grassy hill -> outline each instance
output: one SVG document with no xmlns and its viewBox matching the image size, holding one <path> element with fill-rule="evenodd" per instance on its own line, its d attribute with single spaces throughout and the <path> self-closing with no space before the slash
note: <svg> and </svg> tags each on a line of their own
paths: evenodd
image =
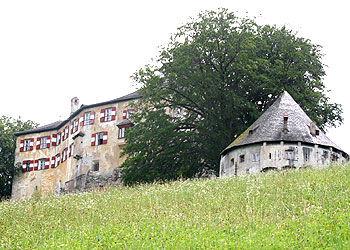
<svg viewBox="0 0 350 250">
<path fill-rule="evenodd" d="M 132 187 L 112 188 L 106 191 L 97 191 L 89 193 L 75 194 L 58 197 L 36 198 L 22 202 L 11 202 L 5 201 L 0 203 L 0 249 L 9 249 L 164 249 L 303 249 L 308 248 L 331 249 L 350 249 L 350 165 L 335 166 L 325 169 L 307 170 L 246 176 L 222 179 L 177 181 L 164 184 L 143 185 Z"/>
</svg>

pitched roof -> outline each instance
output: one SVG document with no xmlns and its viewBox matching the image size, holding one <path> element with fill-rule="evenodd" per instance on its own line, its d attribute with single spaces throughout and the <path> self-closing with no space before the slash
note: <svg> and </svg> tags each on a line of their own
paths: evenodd
<svg viewBox="0 0 350 250">
<path fill-rule="evenodd" d="M 118 124 L 117 123 L 118 128 L 120 126 L 131 124 L 135 124 L 133 122 L 128 119 L 126 119 L 124 120 Z"/>
<path fill-rule="evenodd" d="M 66 120 L 62 121 L 58 121 L 32 129 L 24 131 L 22 131 L 14 133 L 15 136 L 18 136 L 27 134 L 43 132 L 60 129 L 62 127 L 73 118 L 83 110 L 99 106 L 111 104 L 120 102 L 125 101 L 137 99 L 141 98 L 141 95 L 138 90 L 127 95 L 111 100 L 103 102 L 87 105 L 81 105 L 81 107 L 69 116 Z"/>
<path fill-rule="evenodd" d="M 312 135 L 310 129 L 310 125 L 312 121 L 286 90 L 280 97 L 243 133 L 234 140 L 222 153 L 226 152 L 235 147 L 261 142 L 282 141 L 302 142 L 331 147 L 344 152 L 334 143 L 320 130 L 316 127 L 319 131 L 319 135 Z M 283 133 L 284 123 L 284 116 L 288 114 L 288 133 Z"/>
</svg>

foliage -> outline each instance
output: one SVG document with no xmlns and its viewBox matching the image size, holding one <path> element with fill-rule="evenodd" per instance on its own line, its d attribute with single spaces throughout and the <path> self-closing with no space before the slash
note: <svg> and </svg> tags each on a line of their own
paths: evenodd
<svg viewBox="0 0 350 250">
<path fill-rule="evenodd" d="M 195 138 L 193 131 L 179 131 L 172 118 L 161 109 L 157 111 L 147 113 L 147 118 L 148 124 L 141 122 L 142 116 L 136 116 L 135 119 L 138 125 L 127 131 L 127 137 L 132 137 L 136 139 L 122 153 L 131 152 L 140 152 L 132 157 L 128 157 L 123 165 L 131 165 L 135 167 L 123 169 L 123 180 L 125 184 L 132 184 L 141 180 L 144 182 L 151 182 L 155 180 L 177 179 L 179 176 L 186 177 L 191 177 L 196 173 L 196 169 L 192 167 L 196 164 L 195 158 L 201 155 L 195 155 L 197 151 L 190 149 L 194 142 L 190 142 L 191 138 Z"/>
<path fill-rule="evenodd" d="M 14 164 L 15 156 L 16 142 L 16 138 L 14 134 L 16 132 L 27 130 L 31 129 L 39 125 L 31 121 L 22 121 L 20 118 L 14 119 L 4 115 L 0 117 L 0 199 L 3 197 L 8 197 L 11 195 L 12 181 L 16 171 Z"/>
<path fill-rule="evenodd" d="M 329 102 L 323 82 L 325 71 L 322 62 L 321 46 L 313 44 L 307 39 L 299 37 L 293 32 L 285 27 L 281 28 L 269 25 L 258 25 L 254 19 L 240 18 L 225 9 L 201 12 L 197 19 L 193 19 L 178 29 L 177 33 L 172 36 L 169 43 L 161 50 L 155 65 L 147 65 L 134 74 L 133 79 L 141 85 L 140 93 L 143 97 L 139 109 L 138 126 L 126 136 L 128 144 L 125 149 L 128 159 L 123 166 L 127 168 L 125 178 L 136 181 L 151 181 L 150 175 L 143 179 L 142 175 L 127 176 L 136 172 L 154 172 L 154 179 L 158 179 L 161 173 L 156 170 L 161 169 L 165 179 L 172 175 L 168 172 L 175 171 L 179 176 L 205 169 L 218 170 L 220 152 L 252 123 L 267 109 L 284 90 L 288 91 L 318 126 L 323 129 L 343 122 L 341 105 Z M 163 129 L 152 129 L 155 116 L 165 116 L 159 113 L 152 115 L 153 107 L 160 109 L 166 107 L 173 112 L 179 111 L 183 116 L 170 115 L 164 124 L 158 123 L 159 128 L 167 128 L 166 138 L 161 140 L 157 137 L 164 136 Z M 177 147 L 172 150 L 182 152 L 173 156 L 164 150 L 169 140 Z M 149 129 L 155 138 L 144 137 L 143 133 Z M 185 160 L 184 173 L 177 170 Z M 192 157 L 191 162 L 187 162 L 187 157 Z M 155 161 L 163 166 L 154 166 Z M 134 145 L 141 142 L 140 148 Z M 196 171 L 189 171 L 191 167 Z"/>
<path fill-rule="evenodd" d="M 350 215 L 350 165 L 345 166 L 335 166 L 324 169 L 270 173 L 211 180 L 199 179 L 164 183 L 112 188 L 110 190 L 35 199 L 19 202 L 9 202 L 5 201 L 0 203 L 0 249 L 347 249 L 350 243 L 350 229 L 349 225 Z"/>
</svg>

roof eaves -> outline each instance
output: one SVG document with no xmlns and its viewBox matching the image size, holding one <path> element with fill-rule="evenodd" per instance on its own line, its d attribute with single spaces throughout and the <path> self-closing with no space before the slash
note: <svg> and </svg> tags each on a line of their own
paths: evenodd
<svg viewBox="0 0 350 250">
<path fill-rule="evenodd" d="M 74 117 L 80 113 L 82 111 L 87 109 L 105 105 L 112 104 L 120 102 L 134 100 L 139 99 L 142 97 L 138 90 L 127 95 L 123 96 L 122 97 L 107 101 L 88 105 L 81 105 L 81 107 L 70 115 L 69 118 L 59 123 L 58 125 L 50 127 L 47 127 L 47 125 L 41 126 L 43 127 L 42 129 L 38 128 L 33 129 L 25 131 L 15 132 L 14 134 L 15 136 L 19 136 L 28 134 L 44 132 L 61 129 L 60 128 L 62 127 Z"/>
</svg>

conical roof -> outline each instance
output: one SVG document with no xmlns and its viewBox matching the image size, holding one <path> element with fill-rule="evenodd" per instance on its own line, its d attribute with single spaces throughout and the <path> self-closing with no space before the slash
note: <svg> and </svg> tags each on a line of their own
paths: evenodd
<svg viewBox="0 0 350 250">
<path fill-rule="evenodd" d="M 334 143 L 317 127 L 315 128 L 319 131 L 319 135 L 312 135 L 310 128 L 312 121 L 291 96 L 287 91 L 284 91 L 280 97 L 244 132 L 231 143 L 223 152 L 225 152 L 232 148 L 245 145 L 262 142 L 281 141 L 285 141 L 302 142 L 331 147 L 344 152 Z M 285 133 L 283 132 L 284 126 L 284 116 L 288 116 L 287 127 L 289 132 Z"/>
</svg>

